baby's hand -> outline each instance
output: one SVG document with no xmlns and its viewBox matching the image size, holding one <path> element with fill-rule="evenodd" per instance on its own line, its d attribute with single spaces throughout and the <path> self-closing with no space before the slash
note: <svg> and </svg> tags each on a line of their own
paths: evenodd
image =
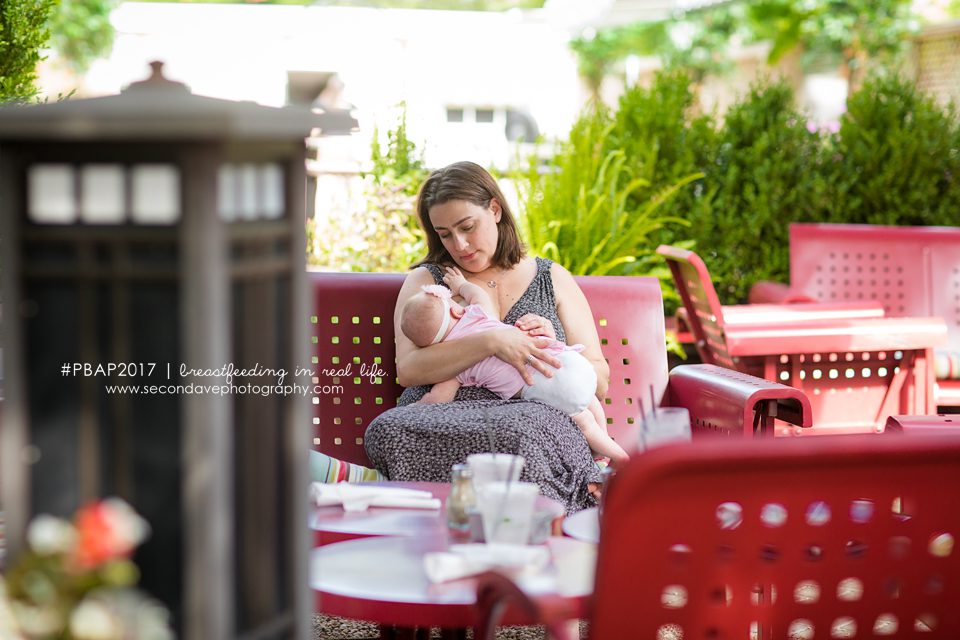
<svg viewBox="0 0 960 640">
<path fill-rule="evenodd" d="M 461 286 L 466 283 L 466 280 L 459 269 L 455 267 L 445 267 L 446 274 L 443 276 L 443 280 L 455 295 L 459 295 Z"/>
</svg>

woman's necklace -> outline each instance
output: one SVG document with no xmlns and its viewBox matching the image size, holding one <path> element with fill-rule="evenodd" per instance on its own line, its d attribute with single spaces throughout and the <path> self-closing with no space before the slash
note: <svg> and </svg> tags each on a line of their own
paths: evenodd
<svg viewBox="0 0 960 640">
<path fill-rule="evenodd" d="M 491 289 L 496 289 L 498 285 L 498 283 L 497 279 L 489 279 L 484 281 L 487 287 Z"/>
</svg>

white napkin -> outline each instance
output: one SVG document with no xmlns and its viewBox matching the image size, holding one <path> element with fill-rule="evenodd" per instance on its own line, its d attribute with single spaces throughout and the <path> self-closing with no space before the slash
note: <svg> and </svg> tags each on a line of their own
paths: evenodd
<svg viewBox="0 0 960 640">
<path fill-rule="evenodd" d="M 453 580 L 481 573 L 491 569 L 507 569 L 515 573 L 537 572 L 548 564 L 550 556 L 549 550 L 544 546 L 534 546 L 503 544 L 464 544 L 451 546 L 449 552 L 435 552 L 424 554 L 424 569 L 429 580 L 435 583 Z"/>
<path fill-rule="evenodd" d="M 310 488 L 310 497 L 317 506 L 342 505 L 345 511 L 364 511 L 369 507 L 413 508 L 439 510 L 442 502 L 427 491 L 377 485 L 359 485 L 347 483 L 326 483 L 312 482 Z"/>
</svg>

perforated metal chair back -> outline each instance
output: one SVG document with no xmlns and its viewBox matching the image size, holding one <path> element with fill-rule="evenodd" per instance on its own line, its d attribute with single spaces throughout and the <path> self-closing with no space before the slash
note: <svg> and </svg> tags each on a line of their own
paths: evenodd
<svg viewBox="0 0 960 640">
<path fill-rule="evenodd" d="M 960 546 L 960 438 L 891 438 L 848 436 L 793 440 L 709 441 L 649 452 L 622 470 L 609 489 L 601 530 L 590 633 L 593 639 L 682 640 L 837 638 L 960 638 Z"/>
<path fill-rule="evenodd" d="M 883 304 L 887 316 L 938 316 L 946 321 L 950 345 L 960 350 L 960 227 L 920 227 L 838 224 L 795 224 L 790 225 L 790 263 L 791 287 L 821 301 L 847 301 L 876 300 Z"/>
<path fill-rule="evenodd" d="M 369 464 L 363 445 L 364 432 L 371 420 L 385 410 L 395 406 L 402 389 L 397 383 L 393 318 L 394 308 L 404 274 L 309 273 L 313 294 L 311 365 L 317 392 L 313 397 L 314 448 L 347 461 Z M 648 277 L 578 276 L 577 280 L 590 304 L 602 343 L 602 350 L 610 365 L 611 379 L 605 408 L 610 434 L 624 442 L 635 433 L 639 398 L 648 406 L 651 390 L 659 403 L 663 401 L 668 379 L 662 300 L 658 279 Z"/>
</svg>

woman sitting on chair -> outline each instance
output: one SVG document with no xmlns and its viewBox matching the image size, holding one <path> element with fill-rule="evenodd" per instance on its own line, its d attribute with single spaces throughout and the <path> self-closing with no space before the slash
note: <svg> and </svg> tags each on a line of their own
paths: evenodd
<svg viewBox="0 0 960 640">
<path fill-rule="evenodd" d="M 491 450 L 520 454 L 526 459 L 522 479 L 538 483 L 544 495 L 561 501 L 570 512 L 592 505 L 600 474 L 582 433 L 564 412 L 539 402 L 503 399 L 481 386 L 460 386 L 454 402 L 434 404 L 417 403 L 434 384 L 451 379 L 491 355 L 514 367 L 527 384 L 534 383 L 533 369 L 548 377 L 561 363 L 547 348 L 553 340 L 583 345 L 582 354 L 596 370 L 596 396 L 602 401 L 609 382 L 609 371 L 586 298 L 568 270 L 548 260 L 526 256 L 513 215 L 497 183 L 480 165 L 461 161 L 432 173 L 422 186 L 417 203 L 418 216 L 428 242 L 428 255 L 408 274 L 398 297 L 394 319 L 399 384 L 407 387 L 396 408 L 384 412 L 369 425 L 364 441 L 368 455 L 379 472 L 394 480 L 449 481 L 451 465 L 465 461 L 467 455 Z M 458 267 L 466 280 L 487 290 L 497 317 L 522 331 L 489 331 L 423 347 L 415 346 L 400 329 L 401 309 L 425 285 L 443 285 L 444 267 Z M 347 479 L 364 478 L 364 472 L 356 468 L 338 473 Z"/>
</svg>

